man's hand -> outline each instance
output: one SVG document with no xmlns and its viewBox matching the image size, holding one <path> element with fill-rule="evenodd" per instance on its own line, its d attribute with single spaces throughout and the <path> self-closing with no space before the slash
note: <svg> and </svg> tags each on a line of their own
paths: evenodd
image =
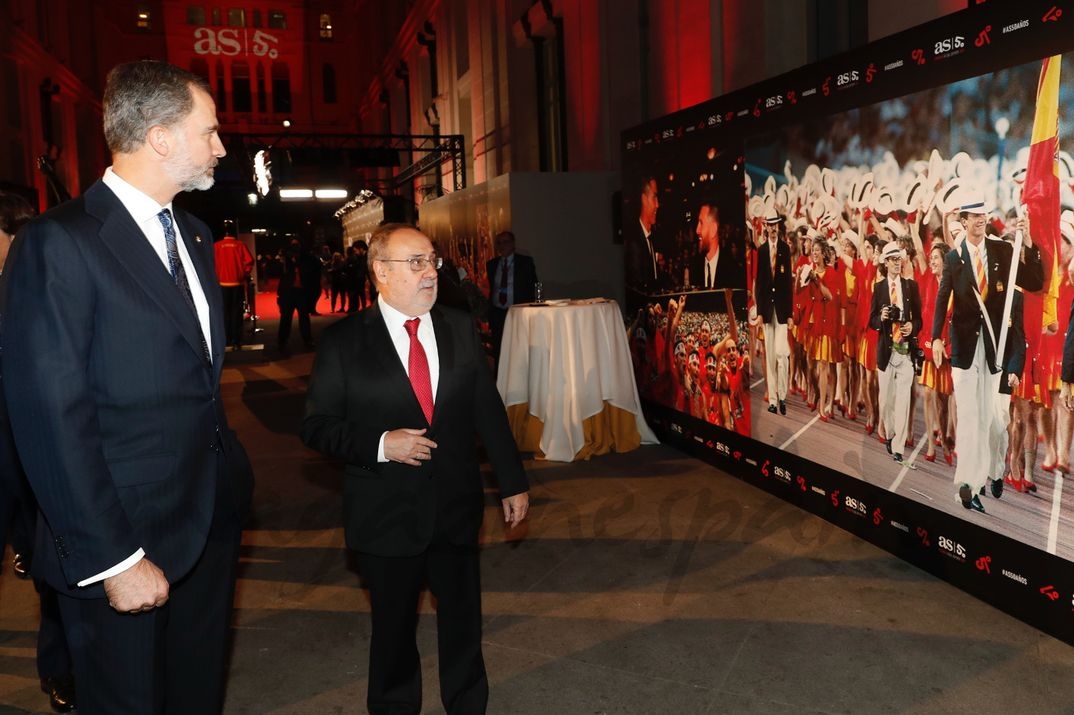
<svg viewBox="0 0 1074 715">
<path fill-rule="evenodd" d="M 508 529 L 515 527 L 525 518 L 528 512 L 529 502 L 528 492 L 524 492 L 502 499 L 505 523 Z"/>
<path fill-rule="evenodd" d="M 147 558 L 142 558 L 133 566 L 125 571 L 104 580 L 103 586 L 110 605 L 116 612 L 133 614 L 150 611 L 165 604 L 169 597 L 169 584 L 161 570 Z"/>
<path fill-rule="evenodd" d="M 420 466 L 421 462 L 431 459 L 432 450 L 438 446 L 436 442 L 423 436 L 427 429 L 402 428 L 386 433 L 384 440 L 384 455 L 389 460 L 403 463 L 413 466 Z"/>
<path fill-rule="evenodd" d="M 1062 381 L 1060 391 L 1060 403 L 1068 410 L 1074 410 L 1074 387 L 1071 383 L 1063 382 Z"/>
<path fill-rule="evenodd" d="M 941 368 L 945 355 L 943 341 L 938 338 L 932 341 L 933 362 L 937 369 Z"/>
</svg>

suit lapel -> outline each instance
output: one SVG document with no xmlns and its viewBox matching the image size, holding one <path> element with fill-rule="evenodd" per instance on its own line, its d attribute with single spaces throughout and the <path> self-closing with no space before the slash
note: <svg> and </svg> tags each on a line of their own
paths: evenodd
<svg viewBox="0 0 1074 715">
<path fill-rule="evenodd" d="M 431 313 L 438 354 L 439 372 L 438 384 L 434 401 L 433 422 L 444 412 L 440 408 L 440 399 L 450 394 L 454 381 L 457 377 L 455 367 L 456 360 L 454 343 L 452 333 L 446 319 L 440 310 L 434 307 Z"/>
<path fill-rule="evenodd" d="M 86 211 L 101 222 L 99 236 L 101 241 L 153 301 L 167 314 L 198 356 L 202 355 L 200 326 L 176 287 L 175 283 L 138 225 L 112 191 L 99 181 L 85 193 Z"/>
</svg>

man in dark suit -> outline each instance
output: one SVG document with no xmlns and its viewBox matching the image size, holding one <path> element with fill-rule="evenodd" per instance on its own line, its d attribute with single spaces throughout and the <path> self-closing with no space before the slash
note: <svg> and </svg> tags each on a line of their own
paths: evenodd
<svg viewBox="0 0 1074 715">
<path fill-rule="evenodd" d="M 44 518 L 39 527 L 32 569 L 58 592 L 63 624 L 71 647 L 81 713 L 220 713 L 241 521 L 251 496 L 252 474 L 244 451 L 226 422 L 219 385 L 224 349 L 222 300 L 213 265 L 212 236 L 204 223 L 171 205 L 177 192 L 211 187 L 214 167 L 225 152 L 217 133 L 216 108 L 204 79 L 164 63 L 144 61 L 121 65 L 110 72 L 104 94 L 104 128 L 114 163 L 84 195 L 27 224 L 16 241 L 3 276 L 2 372 L 16 445 Z"/>
<path fill-rule="evenodd" d="M 369 243 L 370 269 L 381 293 L 377 304 L 324 330 L 315 360 L 302 428 L 302 440 L 310 447 L 345 462 L 344 505 L 347 545 L 356 551 L 361 575 L 370 592 L 373 625 L 367 703 L 371 713 L 419 712 L 421 704 L 421 665 L 416 645 L 417 605 L 423 580 L 436 600 L 442 702 L 448 713 L 484 713 L 489 691 L 482 657 L 478 535 L 484 512 L 483 488 L 474 436 L 478 434 L 499 483 L 505 522 L 512 528 L 525 517 L 528 507 L 528 484 L 500 398 L 469 314 L 447 307 L 436 306 L 438 265 L 429 238 L 405 223 L 378 227 Z"/>
<path fill-rule="evenodd" d="M 881 253 L 886 279 L 873 285 L 869 327 L 879 331 L 877 354 L 880 414 L 887 428 L 887 450 L 896 462 L 903 462 L 902 452 L 907 435 L 911 395 L 915 378 L 914 353 L 917 347 L 916 338 L 922 326 L 920 294 L 916 282 L 902 277 L 902 266 L 905 254 L 896 241 L 889 241 Z"/>
<path fill-rule="evenodd" d="M 293 318 L 297 312 L 299 329 L 305 348 L 311 351 L 314 347 L 310 317 L 314 312 L 315 303 L 320 294 L 322 265 L 319 259 L 308 251 L 300 239 L 293 238 L 284 256 L 284 270 L 277 289 L 277 304 L 281 313 L 277 331 L 277 344 L 280 355 L 289 356 L 289 343 Z"/>
<path fill-rule="evenodd" d="M 641 182 L 639 194 L 639 213 L 637 223 L 629 222 L 624 229 L 624 245 L 626 268 L 626 286 L 641 292 L 658 290 L 664 288 L 662 246 L 658 244 L 654 231 L 657 213 L 659 208 L 659 194 L 656 178 L 647 175 Z"/>
<path fill-rule="evenodd" d="M 766 387 L 769 401 L 768 412 L 775 413 L 778 407 L 780 414 L 786 414 L 786 400 L 789 384 L 789 357 L 788 322 L 791 317 L 793 294 L 793 276 L 789 245 L 782 239 L 783 223 L 782 217 L 771 208 L 765 218 L 765 230 L 766 240 L 757 253 L 757 273 L 753 289 L 757 313 L 756 319 L 762 321 L 765 347 L 765 365 Z"/>
<path fill-rule="evenodd" d="M 996 346 L 1004 322 L 1016 316 L 1004 316 L 1007 292 L 1015 288 L 1008 283 L 1013 251 L 1012 245 L 1003 240 L 984 237 L 989 211 L 982 191 L 971 189 L 959 203 L 958 221 L 966 230 L 965 240 L 945 256 L 932 327 L 932 335 L 941 335 L 947 319 L 946 305 L 953 300 L 953 311 L 949 328 L 951 365 L 957 412 L 956 443 L 959 447 L 959 457 L 954 477 L 958 500 L 968 509 L 985 512 L 979 497 L 991 477 L 991 493 L 998 498 L 1003 490 L 1002 474 L 988 474 L 994 469 L 1000 441 L 1005 433 L 1006 410 L 997 402 L 1004 368 L 1008 366 L 1010 355 L 997 356 Z M 1028 230 L 1023 230 L 1024 250 L 1017 267 L 1016 286 L 1032 293 L 1043 288 L 1043 269 L 1039 250 L 1034 246 Z M 939 366 L 946 355 L 943 341 L 934 339 L 932 345 L 934 363 Z M 1017 381 L 1013 371 L 1008 380 Z"/>
<path fill-rule="evenodd" d="M 708 202 L 700 206 L 695 232 L 699 240 L 698 250 L 689 267 L 689 283 L 693 288 L 707 290 L 731 287 L 735 284 L 733 257 L 726 251 L 721 251 L 719 209 L 714 203 Z"/>
<path fill-rule="evenodd" d="M 534 261 L 532 257 L 515 253 L 515 237 L 511 231 L 503 231 L 495 236 L 495 246 L 498 257 L 487 262 L 486 267 L 489 285 L 489 318 L 494 354 L 498 360 L 507 312 L 512 305 L 530 303 L 535 300 L 535 285 L 538 279 Z"/>
</svg>

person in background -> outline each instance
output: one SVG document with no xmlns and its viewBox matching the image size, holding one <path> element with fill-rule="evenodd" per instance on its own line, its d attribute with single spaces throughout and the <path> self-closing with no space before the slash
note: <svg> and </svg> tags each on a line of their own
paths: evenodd
<svg viewBox="0 0 1074 715">
<path fill-rule="evenodd" d="M 217 278 L 220 285 L 223 299 L 226 344 L 237 350 L 241 349 L 243 326 L 244 303 L 247 285 L 254 266 L 254 258 L 245 244 L 237 239 L 234 221 L 225 221 L 225 236 L 214 244 L 214 253 Z"/>
<path fill-rule="evenodd" d="M 515 253 L 515 235 L 510 231 L 502 231 L 495 236 L 494 240 L 497 257 L 488 261 L 486 265 L 489 285 L 489 322 L 494 356 L 498 361 L 507 312 L 512 305 L 530 303 L 535 300 L 535 285 L 538 280 L 535 264 L 532 257 Z"/>
<path fill-rule="evenodd" d="M 5 538 L 10 530 L 14 556 L 13 569 L 20 578 L 28 578 L 32 559 L 32 546 L 38 508 L 17 454 L 2 392 L 3 382 L 0 378 L 0 554 L 2 554 Z M 41 690 L 48 695 L 51 707 L 57 712 L 70 712 L 76 705 L 76 694 L 71 659 L 60 618 L 57 594 L 49 584 L 40 579 L 34 579 L 34 585 L 39 595 L 40 615 L 36 661 Z M 34 214 L 33 207 L 19 195 L 0 191 L 0 279 L 14 235 Z"/>
<path fill-rule="evenodd" d="M 764 223 L 765 241 L 758 250 L 758 265 L 754 288 L 756 307 L 756 320 L 762 323 L 765 353 L 765 377 L 769 413 L 786 414 L 786 401 L 789 384 L 789 367 L 790 349 L 788 335 L 788 323 L 791 319 L 794 293 L 794 281 L 789 247 L 783 239 L 783 219 L 773 209 L 766 214 Z"/>
<path fill-rule="evenodd" d="M 643 292 L 661 290 L 666 282 L 663 263 L 663 246 L 654 233 L 657 214 L 660 204 L 658 185 L 654 176 L 645 176 L 639 186 L 639 213 L 637 225 L 632 223 L 624 229 L 624 243 L 627 287 Z"/>
<path fill-rule="evenodd" d="M 305 250 L 301 241 L 294 237 L 285 252 L 283 262 L 284 267 L 277 293 L 277 301 L 280 312 L 277 341 L 278 349 L 283 356 L 289 353 L 289 342 L 293 318 L 297 311 L 299 330 L 306 350 L 311 350 L 314 346 L 310 321 L 311 309 L 310 302 L 317 299 L 320 293 L 321 264 L 318 258 Z"/>
<path fill-rule="evenodd" d="M 409 224 L 386 224 L 375 229 L 369 244 L 370 270 L 381 292 L 376 305 L 325 328 L 314 363 L 301 432 L 303 443 L 327 456 L 345 461 L 345 527 L 347 546 L 356 552 L 361 579 L 369 588 L 372 623 L 367 701 L 370 713 L 420 712 L 422 664 L 416 641 L 418 601 L 425 581 L 436 603 L 441 702 L 448 713 L 485 713 L 489 691 L 481 647 L 482 617 L 478 535 L 484 515 L 485 495 L 475 436 L 479 438 L 498 482 L 506 528 L 517 526 L 528 514 L 528 480 L 470 314 L 436 305 L 440 262 L 428 237 Z"/>
<path fill-rule="evenodd" d="M 228 423 L 219 389 L 224 352 L 222 299 L 213 266 L 212 234 L 204 223 L 171 203 L 178 192 L 210 189 L 218 161 L 225 155 L 210 88 L 204 78 L 163 62 L 137 60 L 110 70 L 103 95 L 103 124 L 113 163 L 85 193 L 23 226 L 11 249 L 0 285 L 3 351 L 0 355 L 6 402 L 18 453 L 41 510 L 32 571 L 56 590 L 79 690 L 78 711 L 84 715 L 131 713 L 218 713 L 222 710 L 242 520 L 251 502 L 253 476 L 249 459 Z"/>
<path fill-rule="evenodd" d="M 878 342 L 879 396 L 881 417 L 888 430 L 886 448 L 896 462 L 903 462 L 902 454 L 907 436 L 907 419 L 910 412 L 910 398 L 915 379 L 914 358 L 912 352 L 917 348 L 916 337 L 922 326 L 921 303 L 917 282 L 902 277 L 902 268 L 905 252 L 895 240 L 887 243 L 881 255 L 883 280 L 874 284 L 871 297 L 870 328 L 879 331 Z"/>
<path fill-rule="evenodd" d="M 353 313 L 366 308 L 366 285 L 368 278 L 367 245 L 364 241 L 359 240 L 349 247 L 345 261 L 345 271 L 347 278 L 347 313 Z"/>
</svg>

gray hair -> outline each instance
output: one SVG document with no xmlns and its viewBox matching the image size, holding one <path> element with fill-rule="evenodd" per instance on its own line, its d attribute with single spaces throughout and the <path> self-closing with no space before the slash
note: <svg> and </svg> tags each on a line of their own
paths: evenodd
<svg viewBox="0 0 1074 715">
<path fill-rule="evenodd" d="M 145 141 L 148 130 L 153 126 L 173 127 L 181 122 L 193 109 L 193 97 L 192 88 L 196 87 L 211 95 L 211 89 L 204 78 L 170 64 L 157 61 L 144 60 L 118 65 L 109 72 L 103 99 L 103 115 L 104 133 L 109 149 L 113 154 L 130 153 L 137 150 Z"/>
<path fill-rule="evenodd" d="M 373 231 L 368 242 L 368 251 L 367 258 L 369 273 L 375 283 L 379 285 L 373 265 L 376 260 L 385 260 L 388 255 L 388 246 L 391 237 L 397 230 L 409 229 L 418 230 L 413 224 L 397 222 L 383 223 Z"/>
</svg>

